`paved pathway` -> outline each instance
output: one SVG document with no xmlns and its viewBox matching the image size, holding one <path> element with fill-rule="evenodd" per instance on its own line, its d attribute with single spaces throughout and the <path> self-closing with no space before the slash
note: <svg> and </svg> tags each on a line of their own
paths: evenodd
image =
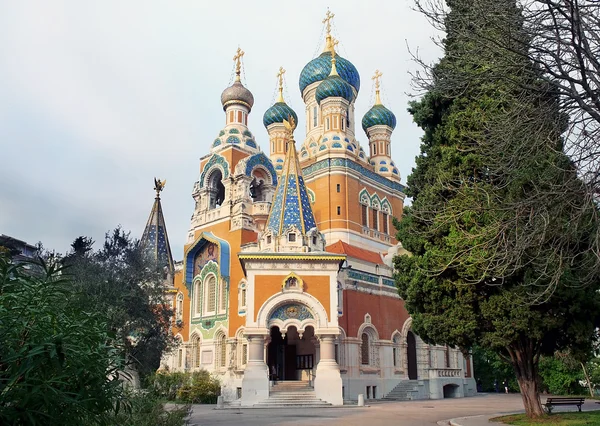
<svg viewBox="0 0 600 426">
<path fill-rule="evenodd" d="M 225 425 L 240 426 L 283 425 L 287 426 L 296 425 L 331 426 L 335 425 L 354 426 L 376 426 L 385 425 L 428 426 L 437 425 L 438 420 L 499 412 L 515 412 L 523 409 L 521 397 L 517 394 L 508 395 L 500 394 L 481 394 L 475 397 L 440 400 L 424 400 L 401 402 L 374 402 L 370 407 L 358 408 L 345 408 L 303 409 L 299 408 L 289 409 L 257 409 L 215 410 L 214 406 L 200 405 L 195 405 L 190 420 L 190 424 L 200 426 Z"/>
<path fill-rule="evenodd" d="M 194 405 L 189 425 L 202 426 L 224 425 L 239 426 L 251 426 L 274 425 L 294 426 L 298 425 L 325 426 L 341 425 L 346 426 L 385 426 L 389 425 L 408 426 L 430 426 L 437 425 L 438 421 L 469 416 L 479 416 L 473 418 L 457 420 L 457 424 L 465 426 L 479 426 L 488 424 L 489 413 L 505 414 L 524 410 L 520 394 L 480 394 L 476 397 L 440 400 L 424 400 L 401 402 L 375 402 L 369 407 L 357 407 L 305 409 L 298 408 L 288 409 L 238 409 L 216 410 L 210 405 Z M 599 407 L 592 403 L 583 405 L 585 410 L 595 409 Z M 565 407 L 564 411 L 572 411 L 577 407 Z"/>
</svg>

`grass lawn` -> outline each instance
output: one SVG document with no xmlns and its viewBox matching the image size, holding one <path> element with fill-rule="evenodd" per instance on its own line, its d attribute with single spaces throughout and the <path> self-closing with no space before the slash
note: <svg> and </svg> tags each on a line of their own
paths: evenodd
<svg viewBox="0 0 600 426">
<path fill-rule="evenodd" d="M 528 419 L 525 414 L 512 415 L 499 417 L 491 419 L 489 421 L 501 422 L 506 424 L 522 426 L 539 425 L 568 426 L 600 426 L 600 411 L 592 411 L 590 412 L 578 412 L 556 413 L 551 415 L 547 415 L 538 419 Z"/>
</svg>

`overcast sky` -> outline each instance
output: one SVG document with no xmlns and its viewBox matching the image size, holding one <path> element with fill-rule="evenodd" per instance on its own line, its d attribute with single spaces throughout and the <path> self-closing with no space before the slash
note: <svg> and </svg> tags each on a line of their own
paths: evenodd
<svg viewBox="0 0 600 426">
<path fill-rule="evenodd" d="M 399 121 L 392 138 L 392 156 L 405 180 L 418 153 L 421 131 L 413 124 L 406 110 L 411 90 L 409 72 L 417 67 L 411 60 L 407 46 L 418 50 L 426 60 L 435 60 L 439 54 L 430 38 L 434 31 L 422 16 L 411 9 L 412 0 L 384 1 L 214 1 L 190 0 L 149 1 L 21 0 L 0 3 L 0 232 L 33 243 L 41 240 L 46 247 L 65 253 L 75 236 L 88 235 L 101 242 L 105 232 L 120 224 L 138 238 L 142 232 L 154 200 L 153 177 L 168 180 L 162 198 L 170 242 L 176 259 L 180 259 L 193 208 L 191 190 L 199 174 L 199 158 L 205 154 L 225 122 L 219 95 L 231 80 L 235 50 L 240 46 L 244 50 L 245 82 L 256 98 L 249 125 L 260 146 L 268 152 L 268 137 L 261 118 L 274 99 L 278 66 L 286 68 L 286 100 L 301 116 L 295 138 L 302 142 L 304 125 L 303 106 L 298 87 L 298 77 L 304 65 L 323 49 L 323 18 L 329 5 L 334 15 L 334 35 L 340 39 L 339 52 L 356 66 L 361 76 L 361 89 L 356 104 L 357 117 L 362 117 L 374 100 L 371 78 L 376 68 L 382 71 L 383 104 L 394 111 Z M 365 132 L 357 128 L 358 139 L 367 150 Z"/>
</svg>

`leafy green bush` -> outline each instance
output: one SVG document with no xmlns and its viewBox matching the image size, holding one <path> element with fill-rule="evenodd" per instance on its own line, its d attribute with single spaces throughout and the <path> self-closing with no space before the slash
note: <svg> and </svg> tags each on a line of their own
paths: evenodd
<svg viewBox="0 0 600 426">
<path fill-rule="evenodd" d="M 578 395 L 585 394 L 586 390 L 580 383 L 584 378 L 583 372 L 579 363 L 567 355 L 561 353 L 557 353 L 553 356 L 541 357 L 539 365 L 539 374 L 542 381 L 541 389 L 547 390 L 549 393 L 557 395 Z"/>
<path fill-rule="evenodd" d="M 220 393 L 221 389 L 220 381 L 204 370 L 192 373 L 172 372 L 158 372 L 150 378 L 150 384 L 155 393 L 162 398 L 172 401 L 178 401 L 188 403 L 215 404 Z"/>
<path fill-rule="evenodd" d="M 106 424 L 112 425 L 129 426 L 181 426 L 190 412 L 190 405 L 171 405 L 165 409 L 163 401 L 153 392 L 135 391 L 130 391 L 125 397 L 123 407 L 117 412 L 111 413 L 106 419 Z"/>
<path fill-rule="evenodd" d="M 0 424 L 21 425 L 62 425 L 101 424 L 103 415 L 114 409 L 114 402 L 121 399 L 122 387 L 117 374 L 123 367 L 123 360 L 101 312 L 93 313 L 83 311 L 71 298 L 71 284 L 55 265 L 42 264 L 34 276 L 23 267 L 13 265 L 8 257 L 0 253 Z"/>
</svg>

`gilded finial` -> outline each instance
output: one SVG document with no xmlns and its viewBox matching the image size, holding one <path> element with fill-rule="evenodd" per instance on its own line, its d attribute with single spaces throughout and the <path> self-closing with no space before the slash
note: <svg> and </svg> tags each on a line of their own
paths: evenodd
<svg viewBox="0 0 600 426">
<path fill-rule="evenodd" d="M 374 76 L 372 77 L 372 81 L 373 79 L 375 83 L 375 105 L 381 105 L 382 103 L 380 97 L 380 79 L 382 75 L 382 73 L 378 70 L 376 70 Z"/>
<path fill-rule="evenodd" d="M 286 70 L 282 67 L 281 66 L 277 75 L 279 83 L 279 89 L 278 87 L 279 92 L 279 96 L 278 97 L 277 102 L 284 102 L 283 93 L 283 75 L 285 74 Z"/>
<path fill-rule="evenodd" d="M 240 76 L 241 72 L 241 60 L 245 53 L 246 52 L 242 51 L 240 47 L 238 47 L 237 51 L 233 58 L 233 59 L 236 63 L 236 76 L 235 81 L 240 82 L 241 80 Z"/>
<path fill-rule="evenodd" d="M 284 119 L 283 122 L 284 125 L 289 134 L 290 138 L 290 141 L 294 142 L 293 141 L 293 133 L 296 127 L 296 122 L 293 116 L 289 115 L 287 120 Z"/>
<path fill-rule="evenodd" d="M 160 179 L 154 178 L 155 185 L 154 188 L 156 192 L 156 197 L 159 198 L 160 198 L 160 193 L 164 188 L 166 184 L 166 180 L 161 181 Z"/>
<path fill-rule="evenodd" d="M 337 76 L 339 75 L 337 71 L 336 62 L 335 46 L 338 44 L 338 40 L 331 38 L 331 62 L 332 66 L 331 69 L 330 76 Z"/>
<path fill-rule="evenodd" d="M 324 20 L 323 19 L 323 24 L 326 24 L 326 45 L 324 51 L 331 51 L 332 49 L 331 23 L 331 22 L 335 15 L 329 10 L 327 10 L 326 16 Z"/>
</svg>

